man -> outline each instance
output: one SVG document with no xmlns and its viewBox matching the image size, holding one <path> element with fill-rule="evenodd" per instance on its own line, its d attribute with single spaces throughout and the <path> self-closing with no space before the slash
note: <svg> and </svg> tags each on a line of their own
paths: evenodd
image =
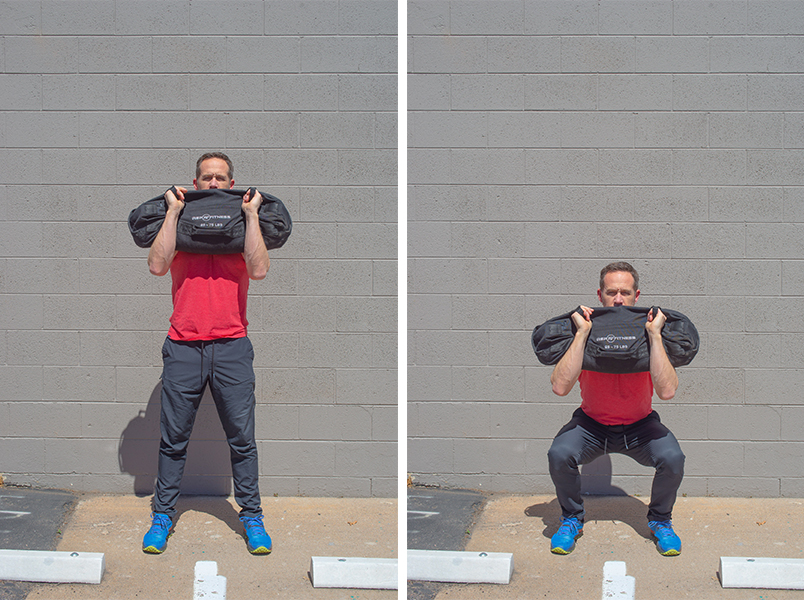
<svg viewBox="0 0 804 600">
<path fill-rule="evenodd" d="M 672 528 L 671 513 L 683 475 L 684 456 L 675 437 L 660 421 L 651 404 L 653 392 L 662 400 L 672 399 L 678 386 L 677 375 L 667 356 L 660 335 L 666 316 L 659 310 L 649 312 L 645 323 L 650 347 L 650 372 L 611 374 L 582 370 L 584 350 L 591 328 L 592 308 L 582 306 L 583 317 L 576 312 L 571 315 L 577 330 L 570 347 L 555 366 L 551 376 L 553 392 L 561 397 L 567 395 L 579 380 L 582 402 L 570 421 L 557 434 L 548 453 L 550 472 L 562 511 L 560 528 L 551 540 L 551 552 L 558 554 L 568 554 L 574 549 L 576 540 L 582 533 L 584 514 L 579 467 L 606 453 L 620 453 L 631 457 L 641 464 L 656 468 L 648 513 L 649 527 L 657 539 L 657 546 L 661 554 L 668 556 L 679 555 L 682 544 Z M 616 262 L 602 268 L 597 296 L 604 307 L 633 306 L 639 297 L 639 279 L 636 271 L 628 262 Z"/>
<path fill-rule="evenodd" d="M 143 538 L 143 551 L 162 554 L 171 535 L 190 434 L 204 390 L 209 385 L 230 448 L 235 498 L 241 508 L 240 519 L 244 524 L 248 550 L 253 554 L 269 554 L 273 545 L 264 528 L 258 483 L 258 465 L 254 418 L 255 405 L 253 359 L 253 348 L 247 336 L 246 304 L 249 280 L 264 279 L 271 263 L 260 230 L 257 211 L 263 199 L 258 192 L 250 199 L 248 191 L 243 197 L 241 206 L 245 217 L 245 244 L 243 253 L 210 255 L 176 251 L 176 229 L 187 189 L 176 186 L 176 192 L 165 193 L 167 208 L 164 222 L 150 249 L 148 264 L 152 274 L 162 276 L 171 271 L 174 312 L 170 319 L 170 329 L 162 350 L 163 364 L 161 403 L 161 436 L 157 479 L 152 505 L 152 526 Z M 207 153 L 198 158 L 193 186 L 197 190 L 234 188 L 233 164 L 224 153 Z"/>
</svg>

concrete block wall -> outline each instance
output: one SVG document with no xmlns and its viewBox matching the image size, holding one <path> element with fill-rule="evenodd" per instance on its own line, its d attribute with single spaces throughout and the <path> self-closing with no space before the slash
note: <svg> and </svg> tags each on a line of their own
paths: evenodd
<svg viewBox="0 0 804 600">
<path fill-rule="evenodd" d="M 687 457 L 682 494 L 726 496 L 802 496 L 804 475 L 799 466 L 804 449 L 804 327 L 796 317 L 804 302 L 804 3 L 779 0 L 692 1 L 684 0 L 411 0 L 408 5 L 409 61 L 409 305 L 408 470 L 419 483 L 525 493 L 555 493 L 547 471 L 546 450 L 580 400 L 577 389 L 564 399 L 551 394 L 550 369 L 537 363 L 528 339 L 534 326 L 581 303 L 595 306 L 598 271 L 611 260 L 627 259 L 641 272 L 642 305 L 658 304 L 687 313 L 702 334 L 701 352 L 690 366 L 679 369 L 680 387 L 673 401 L 653 403 L 678 438 Z M 652 471 L 616 455 L 588 468 L 584 482 L 588 491 L 618 487 L 630 493 L 649 493 Z"/>
<path fill-rule="evenodd" d="M 255 186 L 284 200 L 294 218 L 294 232 L 285 248 L 273 251 L 269 277 L 251 284 L 248 314 L 256 358 L 261 486 L 263 495 L 396 496 L 396 288 L 397 6 L 392 0 L 272 0 L 0 1 L 0 309 L 0 472 L 7 483 L 85 490 L 149 493 L 153 485 L 158 444 L 161 349 L 171 309 L 170 280 L 149 275 L 145 251 L 134 246 L 125 223 L 130 210 L 173 184 L 191 186 L 196 158 L 207 150 L 223 150 L 234 160 L 236 188 Z M 228 450 L 209 394 L 202 405 L 191 443 L 184 491 L 227 494 L 231 489 Z"/>
</svg>

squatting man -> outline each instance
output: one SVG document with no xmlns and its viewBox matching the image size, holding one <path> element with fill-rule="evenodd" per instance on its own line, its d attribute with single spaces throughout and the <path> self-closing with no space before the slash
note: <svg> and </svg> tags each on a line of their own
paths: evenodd
<svg viewBox="0 0 804 600">
<path fill-rule="evenodd" d="M 573 414 L 572 419 L 558 432 L 548 452 L 549 470 L 562 511 L 560 528 L 551 538 L 551 552 L 558 554 L 570 554 L 582 533 L 585 513 L 581 490 L 580 466 L 608 453 L 625 454 L 639 463 L 656 468 L 647 516 L 650 528 L 656 538 L 658 551 L 667 557 L 681 553 L 681 541 L 673 530 L 671 521 L 672 511 L 683 476 L 684 456 L 676 438 L 660 421 L 658 414 L 652 408 L 653 392 L 662 400 L 673 399 L 679 383 L 675 369 L 668 359 L 661 336 L 666 316 L 658 309 L 649 312 L 645 323 L 650 347 L 650 372 L 615 374 L 582 370 L 585 345 L 591 330 L 592 308 L 581 306 L 582 315 L 575 311 L 571 316 L 577 331 L 569 348 L 553 369 L 551 379 L 553 392 L 561 397 L 569 394 L 577 381 L 580 385 L 581 405 Z M 638 273 L 628 262 L 614 262 L 601 269 L 597 297 L 604 307 L 634 306 L 640 294 Z"/>
<path fill-rule="evenodd" d="M 163 365 L 161 400 L 161 438 L 158 463 L 158 474 L 152 504 L 152 525 L 142 541 L 145 553 L 161 554 L 171 534 L 191 430 L 204 390 L 209 385 L 230 449 L 235 500 L 241 508 L 240 519 L 244 525 L 247 548 L 252 554 L 269 554 L 273 545 L 264 528 L 259 489 L 257 447 L 255 437 L 255 376 L 253 368 L 254 349 L 247 335 L 246 307 L 249 281 L 265 279 L 270 265 L 268 252 L 260 231 L 258 211 L 263 198 L 256 190 L 252 198 L 247 191 L 241 205 L 245 221 L 245 242 L 243 254 L 196 254 L 176 250 L 177 224 L 184 205 L 186 188 L 176 186 L 165 194 L 166 216 L 147 258 L 151 273 L 160 277 L 171 272 L 173 307 L 169 332 L 162 349 Z M 212 152 L 198 158 L 193 186 L 196 190 L 233 189 L 233 163 L 224 153 Z"/>
</svg>

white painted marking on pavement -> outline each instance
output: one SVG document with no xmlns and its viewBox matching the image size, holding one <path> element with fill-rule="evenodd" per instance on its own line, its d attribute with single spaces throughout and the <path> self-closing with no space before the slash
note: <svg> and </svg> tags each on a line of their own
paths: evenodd
<svg viewBox="0 0 804 600">
<path fill-rule="evenodd" d="M 608 561 L 604 563 L 602 591 L 602 599 L 605 600 L 613 598 L 620 600 L 634 600 L 635 590 L 635 577 L 626 575 L 626 563 L 622 561 Z"/>
<path fill-rule="evenodd" d="M 226 594 L 226 578 L 217 574 L 217 562 L 213 561 L 196 561 L 194 571 L 195 578 L 194 587 L 194 594 L 193 599 L 198 600 L 209 597 L 218 600 L 225 600 Z"/>
<path fill-rule="evenodd" d="M 30 512 L 20 511 L 10 511 L 0 510 L 0 519 L 10 519 L 22 517 L 22 516 L 31 514 Z M 10 516 L 3 516 L 8 515 Z"/>
<path fill-rule="evenodd" d="M 438 512 L 426 511 L 422 511 L 408 510 L 408 518 L 425 518 L 441 514 Z"/>
</svg>

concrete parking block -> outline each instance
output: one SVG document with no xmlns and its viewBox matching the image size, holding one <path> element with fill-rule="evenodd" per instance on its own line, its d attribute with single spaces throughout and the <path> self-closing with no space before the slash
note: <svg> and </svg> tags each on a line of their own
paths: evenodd
<svg viewBox="0 0 804 600">
<path fill-rule="evenodd" d="M 387 558 L 339 557 L 328 557 L 312 556 L 310 567 L 310 576 L 313 587 L 364 589 L 398 589 L 398 560 Z"/>
<path fill-rule="evenodd" d="M 784 589 L 804 589 L 804 559 L 766 558 L 732 557 L 720 557 L 720 565 L 721 583 L 724 588 Z"/>
<path fill-rule="evenodd" d="M 100 584 L 105 568 L 105 557 L 103 553 L 81 552 L 17 550 L 8 550 L 2 549 L 0 553 L 0 580 L 29 581 L 55 583 L 79 583 Z"/>
<path fill-rule="evenodd" d="M 408 567 L 407 578 L 411 580 L 467 583 L 486 583 L 509 584 L 513 571 L 513 554 L 509 553 L 489 552 L 464 552 L 450 551 L 408 550 Z"/>
</svg>

